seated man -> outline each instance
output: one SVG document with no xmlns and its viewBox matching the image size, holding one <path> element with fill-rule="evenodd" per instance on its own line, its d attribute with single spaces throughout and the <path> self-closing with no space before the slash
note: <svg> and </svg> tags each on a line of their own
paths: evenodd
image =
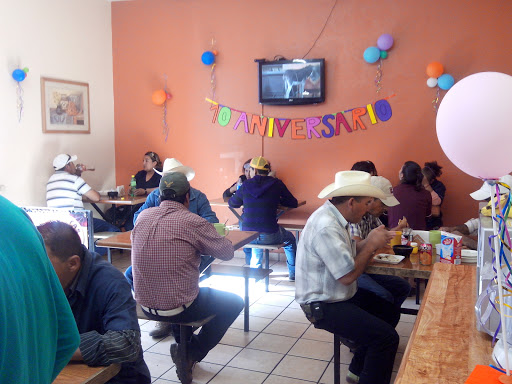
<svg viewBox="0 0 512 384">
<path fill-rule="evenodd" d="M 206 195 L 202 192 L 196 189 L 191 187 L 190 192 L 189 210 L 205 219 L 211 223 L 218 223 L 219 221 L 216 215 L 212 210 Z M 168 173 L 175 172 L 183 173 L 189 182 L 195 177 L 195 172 L 192 168 L 183 165 L 180 161 L 174 158 L 167 158 L 164 162 L 162 173 L 155 169 L 155 172 L 163 176 Z M 145 203 L 141 207 L 134 215 L 134 225 L 140 213 L 146 209 L 152 207 L 156 207 L 160 205 L 160 192 L 158 187 L 148 195 Z M 172 327 L 170 323 L 157 322 L 156 327 L 150 332 L 150 336 L 157 338 L 165 337 L 172 333 Z M 201 262 L 199 269 L 201 272 L 209 266 L 214 259 L 209 255 L 205 255 L 201 257 Z M 132 267 L 130 266 L 125 270 L 125 275 L 133 289 L 133 284 Z"/>
<path fill-rule="evenodd" d="M 237 208 L 243 206 L 241 229 L 248 231 L 258 231 L 261 235 L 251 243 L 258 244 L 276 244 L 285 243 L 284 251 L 286 255 L 290 281 L 295 281 L 295 266 L 296 242 L 294 235 L 278 225 L 276 213 L 279 205 L 294 208 L 298 206 L 297 200 L 290 192 L 286 186 L 280 179 L 268 176 L 270 165 L 264 157 L 254 157 L 250 164 L 250 179 L 246 180 L 228 201 L 230 207 Z M 253 258 L 251 259 L 251 248 L 245 248 L 246 256 L 246 263 L 254 267 L 261 267 L 263 253 L 263 249 L 252 249 Z"/>
<path fill-rule="evenodd" d="M 180 340 L 181 343 L 189 343 L 189 356 L 181 356 L 175 343 L 171 347 L 171 356 L 176 366 L 177 374 L 182 384 L 189 384 L 192 380 L 192 368 L 195 362 L 201 361 L 218 343 L 243 308 L 243 300 L 237 295 L 205 287 L 199 289 L 199 266 L 201 254 L 208 254 L 223 260 L 233 259 L 234 251 L 231 242 L 218 234 L 213 225 L 189 210 L 190 185 L 184 173 L 175 172 L 164 175 L 159 183 L 161 206 L 149 208 L 140 214 L 131 235 L 132 239 L 132 256 L 135 298 L 148 318 L 173 323 L 198 321 L 215 315 L 215 317 L 203 326 L 199 334 L 192 336 L 191 340 Z"/>
<path fill-rule="evenodd" d="M 476 250 L 478 246 L 478 240 L 479 218 L 471 218 L 464 224 L 451 227 L 441 227 L 439 230 L 452 233 L 456 235 L 462 236 L 462 244 L 466 247 L 470 249 Z M 470 194 L 472 198 L 478 201 L 489 201 L 491 197 L 490 186 L 484 182 L 480 189 Z M 505 175 L 498 180 L 512 188 L 512 175 Z M 500 195 L 510 194 L 510 190 L 499 184 L 499 191 Z M 495 187 L 493 187 L 493 196 L 495 196 Z"/>
<path fill-rule="evenodd" d="M 400 313 L 394 305 L 368 291 L 358 289 L 356 279 L 361 275 L 377 249 L 384 246 L 396 233 L 388 231 L 382 226 L 372 230 L 365 239 L 357 243 L 351 239 L 347 228 L 350 223 L 358 223 L 366 213 L 373 198 L 385 199 L 382 190 L 371 185 L 369 173 L 358 171 L 344 171 L 336 174 L 334 183 L 323 189 L 317 197 L 322 198 L 330 198 L 310 216 L 302 233 L 297 256 L 296 300 L 314 326 L 352 341 L 355 346 L 354 356 L 349 367 L 347 382 L 365 384 L 389 384 L 394 360 L 400 338 L 394 328 L 399 321 Z"/>
<path fill-rule="evenodd" d="M 385 196 L 383 199 L 375 198 L 370 204 L 367 212 L 358 224 L 349 223 L 351 236 L 357 243 L 366 239 L 372 230 L 383 225 L 379 218 L 386 210 L 390 206 L 395 206 L 400 203 L 394 196 L 392 192 L 392 186 L 388 179 L 381 176 L 371 176 L 371 184 L 381 190 Z M 358 289 L 364 289 L 374 293 L 378 296 L 392 303 L 399 309 L 411 291 L 411 286 L 405 279 L 397 276 L 369 274 L 364 273 L 357 278 Z M 391 229 L 391 231 L 400 231 L 407 226 L 407 221 L 404 217 L 396 228 Z"/>
<path fill-rule="evenodd" d="M 88 185 L 81 176 L 81 172 L 76 167 L 74 163 L 77 159 L 76 155 L 59 154 L 53 161 L 53 166 L 56 172 L 48 179 L 46 198 L 48 207 L 73 209 L 78 208 L 83 209 L 84 207 L 82 200 L 82 196 L 86 196 L 90 201 L 95 202 L 100 201 L 100 194 Z M 94 232 L 120 232 L 119 228 L 103 220 L 97 218 L 93 218 L 93 226 Z M 100 247 L 95 247 L 96 252 L 105 255 L 107 249 Z"/>
<path fill-rule="evenodd" d="M 78 235 L 71 225 L 55 221 L 40 225 L 38 229 L 43 238 L 49 258 L 57 274 L 73 312 L 80 336 L 80 344 L 72 359 L 82 361 L 91 366 L 108 365 L 115 363 L 121 363 L 121 371 L 107 383 L 124 383 L 143 384 L 151 382 L 149 370 L 143 359 L 143 352 L 141 346 L 140 331 L 136 311 L 136 304 L 133 299 L 129 285 L 121 272 L 97 254 L 89 252 L 81 243 Z"/>
<path fill-rule="evenodd" d="M 67 364 L 78 346 L 80 339 L 73 319 L 73 315 L 60 286 L 59 281 L 47 257 L 41 237 L 28 216 L 19 208 L 0 195 L 0 319 L 0 383 L 18 384 L 37 383 L 52 383 L 59 373 Z"/>
</svg>

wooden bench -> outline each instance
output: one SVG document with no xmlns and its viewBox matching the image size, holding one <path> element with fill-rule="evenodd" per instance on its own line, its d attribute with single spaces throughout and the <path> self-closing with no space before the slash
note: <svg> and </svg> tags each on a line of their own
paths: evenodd
<svg viewBox="0 0 512 384">
<path fill-rule="evenodd" d="M 93 234 L 94 241 L 96 245 L 96 241 L 106 239 L 119 234 L 121 232 L 97 232 Z M 109 247 L 107 247 L 107 254 L 108 260 L 111 264 L 112 262 L 112 260 L 111 251 Z"/>
<path fill-rule="evenodd" d="M 249 279 L 254 278 L 256 282 L 264 278 L 268 280 L 268 276 L 274 271 L 272 269 L 264 268 L 252 268 L 244 266 L 238 266 L 222 264 L 211 264 L 203 273 L 199 281 L 201 281 L 213 275 L 217 275 L 241 277 L 245 278 L 244 307 L 244 332 L 249 332 Z M 268 292 L 268 285 L 267 290 Z"/>
<path fill-rule="evenodd" d="M 286 245 L 284 243 L 276 244 L 254 244 L 250 243 L 245 245 L 245 248 L 251 248 L 260 249 L 264 250 L 265 262 L 265 269 L 269 270 L 269 256 L 270 250 L 278 250 Z M 269 277 L 268 274 L 265 278 L 265 291 L 269 293 Z"/>
</svg>

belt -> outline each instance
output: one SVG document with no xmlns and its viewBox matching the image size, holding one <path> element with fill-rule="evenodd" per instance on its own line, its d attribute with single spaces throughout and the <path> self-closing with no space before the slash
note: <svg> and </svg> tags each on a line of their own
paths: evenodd
<svg viewBox="0 0 512 384">
<path fill-rule="evenodd" d="M 168 310 L 159 310 L 146 307 L 142 305 L 140 305 L 143 310 L 151 314 L 161 316 L 174 316 L 179 314 L 192 305 L 193 301 L 190 302 L 185 304 L 178 307 L 174 309 Z"/>
</svg>

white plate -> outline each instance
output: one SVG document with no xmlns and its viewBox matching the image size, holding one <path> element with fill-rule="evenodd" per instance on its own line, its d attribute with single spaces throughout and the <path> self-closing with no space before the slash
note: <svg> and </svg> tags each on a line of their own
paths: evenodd
<svg viewBox="0 0 512 384">
<path fill-rule="evenodd" d="M 477 257 L 477 251 L 475 250 L 466 249 L 462 249 L 461 252 L 461 256 L 464 257 Z"/>
<path fill-rule="evenodd" d="M 400 255 L 382 254 L 384 253 L 374 256 L 374 260 L 381 263 L 396 264 L 400 263 L 405 257 Z"/>
</svg>

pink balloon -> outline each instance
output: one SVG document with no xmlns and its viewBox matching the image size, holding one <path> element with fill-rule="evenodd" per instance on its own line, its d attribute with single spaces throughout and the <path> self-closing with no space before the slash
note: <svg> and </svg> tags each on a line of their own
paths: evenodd
<svg viewBox="0 0 512 384">
<path fill-rule="evenodd" d="M 510 96 L 512 92 L 512 76 L 496 72 L 483 72 L 468 76 L 457 83 L 448 91 L 439 107 L 436 122 L 438 140 L 445 154 L 460 170 L 474 177 L 485 179 L 497 178 L 512 172 L 512 158 L 508 149 L 512 139 L 510 108 Z"/>
<path fill-rule="evenodd" d="M 378 38 L 377 45 L 380 50 L 384 50 L 385 51 L 389 50 L 392 46 L 394 41 L 393 42 L 393 37 L 389 34 L 383 34 Z"/>
</svg>

